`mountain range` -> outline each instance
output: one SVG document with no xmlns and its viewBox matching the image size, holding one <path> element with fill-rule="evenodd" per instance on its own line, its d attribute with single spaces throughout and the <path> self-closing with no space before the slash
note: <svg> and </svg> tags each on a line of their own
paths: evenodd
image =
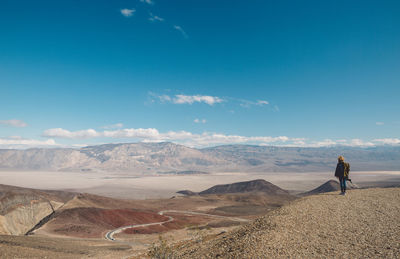
<svg viewBox="0 0 400 259">
<path fill-rule="evenodd" d="M 52 149 L 38 148 L 22 150 L 12 149 L 0 149 L 0 170 L 37 170 L 128 172 L 135 174 L 148 174 L 192 171 L 207 172 L 305 172 L 328 171 L 334 170 L 336 163 L 336 158 L 342 154 L 351 165 L 351 169 L 355 171 L 378 171 L 400 170 L 400 146 L 384 146 L 364 148 L 358 147 L 320 147 L 316 148 L 239 145 L 226 145 L 200 149 L 185 146 L 168 142 L 160 143 L 134 143 L 108 144 L 84 147 L 79 149 L 67 148 L 56 148 Z"/>
</svg>

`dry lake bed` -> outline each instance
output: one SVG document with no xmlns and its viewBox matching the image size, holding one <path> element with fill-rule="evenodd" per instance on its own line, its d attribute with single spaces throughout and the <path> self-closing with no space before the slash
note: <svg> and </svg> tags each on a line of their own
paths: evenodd
<svg viewBox="0 0 400 259">
<path fill-rule="evenodd" d="M 37 189 L 65 190 L 91 193 L 116 198 L 137 199 L 167 198 L 176 195 L 176 191 L 182 190 L 201 191 L 217 184 L 226 184 L 236 182 L 258 179 L 264 179 L 280 187 L 291 191 L 295 193 L 307 191 L 312 189 L 333 178 L 333 172 L 291 173 L 284 172 L 278 173 L 215 173 L 196 175 L 171 175 L 149 176 L 136 176 L 130 173 L 90 172 L 59 172 L 37 171 L 0 171 L 0 183 L 4 184 Z M 400 185 L 400 171 L 378 171 L 358 172 L 351 172 L 352 181 L 359 186 L 379 186 Z"/>
</svg>

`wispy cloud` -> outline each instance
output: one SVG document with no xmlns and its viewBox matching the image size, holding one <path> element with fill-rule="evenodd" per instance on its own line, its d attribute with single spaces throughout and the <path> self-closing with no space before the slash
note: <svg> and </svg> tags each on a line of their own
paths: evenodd
<svg viewBox="0 0 400 259">
<path fill-rule="evenodd" d="M 160 100 L 159 101 L 163 103 L 167 102 L 175 104 L 188 104 L 199 103 L 203 103 L 207 104 L 211 106 L 215 104 L 224 102 L 225 101 L 221 98 L 216 96 L 200 95 L 190 95 L 178 94 L 173 96 L 165 95 L 167 94 L 162 95 L 158 95 L 150 92 L 149 94 L 152 98 L 156 98 Z"/>
<path fill-rule="evenodd" d="M 200 123 L 205 124 L 207 122 L 206 119 L 200 119 L 196 118 L 195 120 L 194 118 L 194 123 Z"/>
<path fill-rule="evenodd" d="M 173 28 L 178 31 L 182 34 L 184 38 L 188 38 L 188 36 L 186 32 L 185 32 L 181 26 L 177 25 L 173 25 Z"/>
<path fill-rule="evenodd" d="M 123 126 L 123 124 L 121 123 L 115 123 L 117 124 L 112 124 L 103 126 L 100 128 L 105 129 L 113 129 L 122 128 Z"/>
<path fill-rule="evenodd" d="M 252 106 L 261 106 L 268 105 L 269 103 L 269 102 L 265 100 L 261 100 L 253 101 L 249 100 L 239 99 L 238 101 L 240 105 L 241 106 L 246 108 L 250 108 Z"/>
<path fill-rule="evenodd" d="M 162 22 L 164 21 L 164 18 L 162 18 L 156 15 L 154 15 L 151 13 L 149 13 L 150 17 L 149 16 L 149 20 L 153 22 L 157 21 Z"/>
<path fill-rule="evenodd" d="M 376 122 L 376 125 L 380 126 L 384 125 L 384 122 Z"/>
<path fill-rule="evenodd" d="M 133 14 L 137 11 L 134 9 L 130 9 L 124 8 L 126 9 L 121 9 L 120 11 L 122 15 L 126 17 L 130 17 L 134 15 Z"/>
<path fill-rule="evenodd" d="M 154 1 L 150 0 L 140 0 L 140 2 L 145 3 L 150 5 L 154 5 Z"/>
<path fill-rule="evenodd" d="M 168 95 L 159 95 L 161 96 L 157 96 L 161 102 L 172 102 L 172 98 Z"/>
<path fill-rule="evenodd" d="M 89 129 L 76 131 L 71 131 L 60 128 L 52 128 L 54 129 L 49 129 L 44 131 L 43 136 L 46 137 L 64 138 L 69 139 L 81 139 L 94 138 L 103 136 L 102 134 L 93 129 Z"/>
<path fill-rule="evenodd" d="M 59 145 L 52 139 L 43 140 L 27 139 L 23 138 L 19 136 L 11 136 L 13 137 L 5 138 L 0 138 L 0 148 L 13 149 L 18 149 L 23 148 L 23 149 L 27 148 L 38 147 L 54 147 Z"/>
<path fill-rule="evenodd" d="M 126 17 L 130 17 L 133 16 L 136 11 L 136 9 L 132 8 L 133 9 L 125 8 L 124 9 L 120 9 L 121 14 Z M 149 12 L 149 16 L 148 20 L 152 22 L 165 22 L 165 19 L 157 15 L 155 15 L 151 12 Z M 171 23 L 168 23 L 168 26 L 172 26 L 173 29 L 179 31 L 186 40 L 188 36 L 188 35 L 184 29 L 179 25 L 175 25 Z M 153 5 L 156 3 L 152 0 L 139 0 L 140 2 L 145 4 L 148 5 Z M 139 6 L 138 9 L 140 11 L 144 9 L 152 9 L 154 8 L 150 7 Z"/>
<path fill-rule="evenodd" d="M 0 120 L 0 124 L 3 125 L 13 127 L 19 127 L 17 128 L 27 127 L 28 125 L 28 124 L 21 120 L 16 119 L 13 119 L 9 120 Z"/>
<path fill-rule="evenodd" d="M 269 102 L 265 100 L 257 100 L 256 105 L 261 106 L 270 104 L 269 103 Z"/>
<path fill-rule="evenodd" d="M 217 103 L 222 103 L 223 101 L 223 99 L 215 96 L 197 95 L 188 96 L 190 95 L 185 95 L 179 94 L 181 95 L 175 95 L 175 96 L 172 100 L 173 103 L 178 104 L 192 104 L 196 102 L 201 103 L 205 103 L 209 105 L 213 105 Z"/>
<path fill-rule="evenodd" d="M 162 103 L 185 104 L 201 103 L 205 103 L 211 105 L 224 102 L 224 103 L 228 103 L 232 105 L 237 105 L 244 108 L 259 107 L 263 107 L 267 106 L 270 107 L 270 103 L 265 99 L 253 100 L 240 99 L 231 97 L 222 97 L 203 95 L 198 94 L 196 95 L 177 94 L 175 95 L 163 94 L 159 94 L 152 92 L 148 92 L 150 99 L 150 103 L 154 103 L 158 101 Z M 279 111 L 278 105 L 274 105 L 269 109 L 275 111 Z M 228 112 L 234 113 L 233 109 Z"/>
</svg>

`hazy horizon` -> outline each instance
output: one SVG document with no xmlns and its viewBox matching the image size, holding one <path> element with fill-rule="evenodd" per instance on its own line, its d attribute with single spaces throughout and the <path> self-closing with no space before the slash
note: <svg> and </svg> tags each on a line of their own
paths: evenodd
<svg viewBox="0 0 400 259">
<path fill-rule="evenodd" d="M 136 144 L 159 144 L 168 143 L 176 145 L 184 146 L 195 149 L 204 149 L 220 147 L 227 146 L 244 146 L 265 147 L 288 148 L 302 148 L 306 149 L 331 148 L 339 148 L 348 149 L 357 148 L 361 149 L 380 148 L 400 148 L 400 145 L 386 144 L 385 143 L 378 145 L 354 145 L 356 146 L 345 144 L 319 145 L 302 146 L 300 145 L 285 145 L 263 144 L 253 144 L 239 143 L 217 144 L 205 146 L 192 146 L 176 142 L 170 141 L 150 142 L 139 141 L 135 142 L 116 142 L 98 143 L 90 145 L 68 146 L 70 145 L 56 145 L 46 146 L 28 147 L 21 145 L 17 145 L 13 147 L 1 147 L 0 150 L 16 150 L 39 149 L 60 149 L 64 148 L 75 149 L 80 149 L 90 147 L 108 145 L 113 145 Z"/>
</svg>

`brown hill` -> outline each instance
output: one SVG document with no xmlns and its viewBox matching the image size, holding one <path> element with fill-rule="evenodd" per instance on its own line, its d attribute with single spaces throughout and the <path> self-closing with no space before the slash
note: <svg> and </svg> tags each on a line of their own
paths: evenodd
<svg viewBox="0 0 400 259">
<path fill-rule="evenodd" d="M 284 190 L 273 184 L 262 179 L 257 179 L 259 180 L 254 180 L 250 181 L 233 183 L 231 184 L 217 185 L 199 193 L 201 195 L 216 194 L 239 193 L 257 192 L 261 192 L 265 193 L 269 195 L 287 195 L 288 191 Z"/>
<path fill-rule="evenodd" d="M 79 237 L 93 237 L 102 238 L 105 231 L 128 225 L 165 221 L 169 218 L 153 212 L 148 212 L 130 209 L 112 209 L 90 208 L 74 208 L 60 211 L 53 219 L 46 224 L 45 229 L 47 233 L 51 233 L 61 235 Z"/>
<path fill-rule="evenodd" d="M 180 190 L 182 191 L 178 191 L 177 193 L 182 194 L 187 196 L 191 196 L 199 194 L 198 193 L 188 190 Z"/>
<path fill-rule="evenodd" d="M 60 210 L 56 211 L 50 220 L 42 227 L 35 231 L 35 234 L 54 235 L 80 237 L 93 237 L 102 238 L 106 231 L 127 225 L 156 222 L 168 219 L 167 217 L 159 215 L 147 207 L 145 202 L 117 199 L 84 193 L 80 193 L 64 205 Z"/>
<path fill-rule="evenodd" d="M 179 258 L 400 258 L 400 244 L 399 240 L 400 234 L 400 188 L 357 189 L 349 191 L 345 197 L 334 193 L 328 193 L 304 197 L 278 209 L 232 232 L 204 238 L 202 242 L 196 242 L 191 245 L 187 244 L 177 249 Z"/>
<path fill-rule="evenodd" d="M 142 205 L 135 201 L 115 199 L 90 194 L 74 193 L 59 191 L 38 190 L 34 189 L 3 185 L 0 185 L 0 234 L 7 235 L 42 234 L 75 236 L 76 237 L 101 237 L 104 231 L 127 225 L 162 221 L 169 218 L 150 211 L 146 206 L 146 202 Z"/>
<path fill-rule="evenodd" d="M 44 218 L 52 214 L 56 210 L 62 206 L 76 194 L 60 191 L 38 190 L 5 185 L 0 185 L 0 234 L 7 234 L 20 235 L 25 234 L 39 223 Z"/>
</svg>

